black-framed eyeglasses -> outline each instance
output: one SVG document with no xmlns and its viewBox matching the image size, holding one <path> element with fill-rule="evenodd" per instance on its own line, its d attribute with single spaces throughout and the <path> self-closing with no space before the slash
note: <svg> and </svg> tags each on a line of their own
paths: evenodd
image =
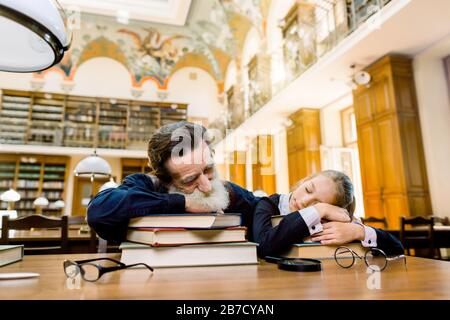
<svg viewBox="0 0 450 320">
<path fill-rule="evenodd" d="M 75 278 L 79 273 L 85 281 L 94 282 L 98 280 L 103 274 L 114 271 L 119 270 L 125 269 L 140 265 L 145 267 L 153 272 L 153 268 L 143 263 L 139 263 L 127 265 L 117 260 L 109 258 L 94 258 L 96 259 L 79 260 L 77 261 L 65 260 L 63 264 L 65 274 L 69 278 Z M 108 267 L 102 266 L 98 264 L 92 262 L 96 261 L 108 261 L 116 263 L 118 265 Z"/>
<path fill-rule="evenodd" d="M 386 268 L 389 261 L 394 261 L 398 260 L 403 259 L 405 268 L 406 268 L 406 258 L 404 254 L 400 255 L 389 257 L 381 249 L 375 248 L 371 248 L 366 251 L 364 257 L 362 257 L 353 250 L 348 247 L 344 246 L 340 246 L 335 250 L 334 257 L 336 263 L 340 266 L 344 268 L 349 268 L 353 266 L 357 257 L 359 259 L 364 259 L 366 266 L 370 269 L 374 271 L 382 271 Z"/>
</svg>

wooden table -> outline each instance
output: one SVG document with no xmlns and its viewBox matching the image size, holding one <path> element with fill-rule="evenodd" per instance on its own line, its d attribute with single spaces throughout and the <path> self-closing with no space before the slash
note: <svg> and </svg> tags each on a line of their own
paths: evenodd
<svg viewBox="0 0 450 320">
<path fill-rule="evenodd" d="M 278 270 L 276 265 L 264 262 L 258 265 L 240 266 L 174 268 L 158 269 L 152 274 L 147 269 L 133 269 L 118 271 L 106 274 L 95 283 L 81 281 L 79 289 L 67 287 L 66 277 L 63 271 L 63 259 L 76 260 L 104 256 L 119 258 L 120 254 L 95 254 L 71 255 L 55 255 L 25 256 L 23 261 L 0 268 L 0 272 L 37 272 L 41 274 L 40 278 L 24 280 L 12 280 L 0 281 L 0 299 L 165 299 L 169 300 L 190 299 L 308 299 L 450 299 L 450 262 L 411 257 L 407 257 L 407 271 L 401 264 L 391 265 L 384 271 L 375 276 L 380 276 L 380 289 L 369 289 L 367 282 L 372 283 L 374 274 L 367 273 L 365 266 L 360 263 L 350 269 L 344 269 L 336 265 L 333 260 L 324 261 L 322 272 L 301 273 Z"/>
</svg>

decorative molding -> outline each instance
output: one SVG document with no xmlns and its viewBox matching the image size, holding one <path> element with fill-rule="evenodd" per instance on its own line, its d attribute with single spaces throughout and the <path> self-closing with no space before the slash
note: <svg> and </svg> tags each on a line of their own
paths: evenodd
<svg viewBox="0 0 450 320">
<path fill-rule="evenodd" d="M 133 87 L 129 90 L 131 91 L 131 95 L 135 98 L 137 98 L 141 97 L 144 91 L 142 88 L 138 87 Z"/>
</svg>

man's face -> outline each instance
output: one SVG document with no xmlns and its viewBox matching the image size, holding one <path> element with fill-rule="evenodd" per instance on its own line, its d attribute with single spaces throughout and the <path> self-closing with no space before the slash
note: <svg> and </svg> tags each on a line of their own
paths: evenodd
<svg viewBox="0 0 450 320">
<path fill-rule="evenodd" d="M 186 153 L 181 157 L 172 157 L 167 160 L 166 167 L 172 176 L 172 186 L 186 194 L 191 194 L 197 189 L 206 195 L 212 191 L 212 186 L 211 182 L 214 178 L 215 169 L 214 162 L 209 146 L 205 142 L 201 142 L 198 147 L 191 152 Z"/>
</svg>

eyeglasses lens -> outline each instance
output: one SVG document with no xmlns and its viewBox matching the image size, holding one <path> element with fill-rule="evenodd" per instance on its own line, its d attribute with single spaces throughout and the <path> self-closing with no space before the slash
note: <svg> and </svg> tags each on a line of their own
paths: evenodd
<svg viewBox="0 0 450 320">
<path fill-rule="evenodd" d="M 381 271 L 385 269 L 387 262 L 386 257 L 384 254 L 377 250 L 371 250 L 366 253 L 365 258 L 367 266 L 371 269 L 377 271 Z"/>
<path fill-rule="evenodd" d="M 100 276 L 99 271 L 99 270 L 94 264 L 86 263 L 87 264 L 83 264 L 79 267 L 83 270 L 83 278 L 87 281 L 94 281 L 98 280 L 99 276 Z"/>
<path fill-rule="evenodd" d="M 352 252 L 348 248 L 344 247 L 339 247 L 335 252 L 335 259 L 338 265 L 339 265 L 344 268 L 350 268 L 354 263 L 354 259 L 355 259 Z"/>
<path fill-rule="evenodd" d="M 71 278 L 75 278 L 80 272 L 78 265 L 75 264 L 70 261 L 66 261 L 64 264 L 64 271 L 67 277 Z"/>
</svg>

